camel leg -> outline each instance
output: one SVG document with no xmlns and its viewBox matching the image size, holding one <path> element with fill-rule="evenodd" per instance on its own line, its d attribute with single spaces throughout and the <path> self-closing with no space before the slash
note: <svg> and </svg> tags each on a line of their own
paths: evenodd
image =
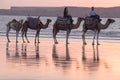
<svg viewBox="0 0 120 80">
<path fill-rule="evenodd" d="M 70 32 L 70 30 L 67 30 L 66 39 L 66 44 L 69 44 L 68 41 L 69 36 Z"/>
<path fill-rule="evenodd" d="M 53 29 L 53 33 L 54 43 L 57 44 L 58 44 L 56 37 L 56 36 L 58 32 L 57 30 Z"/>
<path fill-rule="evenodd" d="M 96 31 L 94 31 L 94 35 L 92 45 L 94 45 L 95 35 L 96 37 Z"/>
<path fill-rule="evenodd" d="M 56 31 L 55 34 L 55 43 L 58 44 L 58 40 L 57 42 L 56 36 L 59 31 Z"/>
<path fill-rule="evenodd" d="M 36 44 L 36 39 L 38 39 L 38 44 L 39 42 L 39 31 L 37 31 L 35 37 L 35 42 Z"/>
<path fill-rule="evenodd" d="M 25 43 L 24 36 L 25 32 L 23 30 L 22 33 L 22 37 L 23 43 Z"/>
<path fill-rule="evenodd" d="M 85 33 L 87 32 L 83 31 L 82 37 L 83 43 L 83 45 L 86 45 L 87 44 L 85 40 Z"/>
<path fill-rule="evenodd" d="M 16 31 L 16 43 L 18 43 L 18 37 L 19 31 Z"/>
<path fill-rule="evenodd" d="M 38 30 L 37 33 L 38 43 L 40 43 L 39 38 L 40 30 Z"/>
<path fill-rule="evenodd" d="M 97 37 L 97 45 L 100 45 L 98 39 L 99 41 L 99 32 L 98 30 Z"/>
<path fill-rule="evenodd" d="M 30 43 L 27 37 L 27 29 L 25 32 L 25 37 L 28 43 Z"/>
<path fill-rule="evenodd" d="M 7 27 L 7 33 L 6 34 L 8 42 L 10 42 L 9 37 L 9 33 L 10 29 L 11 28 Z"/>
<path fill-rule="evenodd" d="M 36 43 L 37 33 L 36 31 L 35 39 L 35 43 Z"/>
<path fill-rule="evenodd" d="M 54 44 L 55 42 L 55 34 L 54 27 L 52 32 L 53 34 Z"/>
</svg>

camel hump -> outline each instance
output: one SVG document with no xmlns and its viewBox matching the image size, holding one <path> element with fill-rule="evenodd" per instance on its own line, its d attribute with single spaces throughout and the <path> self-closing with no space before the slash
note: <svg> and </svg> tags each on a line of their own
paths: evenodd
<svg viewBox="0 0 120 80">
<path fill-rule="evenodd" d="M 15 22 L 18 20 L 14 19 L 11 21 Z"/>
<path fill-rule="evenodd" d="M 56 21 L 58 24 L 70 24 L 70 19 L 64 18 L 62 17 L 58 17 Z"/>
<path fill-rule="evenodd" d="M 39 18 L 28 17 L 27 19 L 29 26 L 34 28 L 35 27 L 39 24 Z"/>
</svg>

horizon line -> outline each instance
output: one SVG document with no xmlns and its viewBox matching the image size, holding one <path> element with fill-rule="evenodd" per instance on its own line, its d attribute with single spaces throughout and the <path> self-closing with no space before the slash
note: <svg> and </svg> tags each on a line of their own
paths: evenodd
<svg viewBox="0 0 120 80">
<path fill-rule="evenodd" d="M 74 7 L 79 8 L 81 7 L 86 8 L 91 8 L 88 6 L 12 6 L 8 8 L 0 8 L 3 9 L 10 9 L 14 7 L 23 7 L 27 8 L 31 7 L 36 8 L 41 8 L 39 7 L 43 8 L 41 7 L 46 8 L 44 7 L 49 8 L 59 7 L 57 8 L 62 7 L 71 7 L 69 8 L 73 7 L 76 8 Z M 120 6 L 111 6 L 107 7 L 94 7 L 97 8 L 113 8 L 120 7 Z M 91 7 L 92 7 L 92 6 L 91 5 Z"/>
</svg>

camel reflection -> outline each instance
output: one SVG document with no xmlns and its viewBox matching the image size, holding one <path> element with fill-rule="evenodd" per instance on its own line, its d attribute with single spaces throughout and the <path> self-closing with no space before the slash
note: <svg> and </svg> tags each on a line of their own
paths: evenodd
<svg viewBox="0 0 120 80">
<path fill-rule="evenodd" d="M 61 68 L 66 69 L 70 67 L 71 62 L 69 52 L 68 44 L 66 44 L 66 52 L 64 57 L 59 56 L 58 53 L 57 48 L 56 50 L 57 46 L 57 45 L 54 44 L 53 46 L 52 55 L 53 60 L 56 67 L 63 67 Z"/>
<path fill-rule="evenodd" d="M 22 43 L 22 47 L 21 51 L 22 49 L 21 53 L 23 57 L 26 57 L 27 55 L 27 44 L 26 43 Z"/>
<path fill-rule="evenodd" d="M 7 57 L 8 57 L 12 56 L 10 54 L 11 49 L 10 51 L 11 46 L 10 48 L 10 43 L 8 41 L 6 44 L 6 53 Z M 18 43 L 16 43 L 15 46 L 15 53 L 14 57 L 19 57 L 19 52 Z"/>
<path fill-rule="evenodd" d="M 92 48 L 93 46 L 93 60 L 95 61 L 99 61 L 99 52 L 98 45 L 96 45 L 96 50 L 94 45 L 93 44 Z M 86 60 L 85 50 L 85 46 L 87 45 L 83 45 L 82 48 L 82 60 Z"/>
<path fill-rule="evenodd" d="M 36 43 L 35 46 L 36 51 L 35 49 L 36 52 L 36 59 L 39 59 L 39 43 Z"/>
<path fill-rule="evenodd" d="M 95 50 L 95 46 L 93 44 L 93 52 L 94 58 L 92 59 L 99 61 L 99 51 L 98 46 L 100 45 L 96 45 L 96 53 Z"/>
<path fill-rule="evenodd" d="M 83 45 L 82 48 L 82 61 L 84 70 L 86 70 L 86 69 L 90 71 L 94 71 L 98 70 L 100 65 L 99 60 L 99 56 L 98 45 L 96 45 L 96 49 L 94 45 L 93 46 L 93 58 L 91 59 L 92 58 L 87 58 L 85 52 L 85 45 Z"/>
<path fill-rule="evenodd" d="M 35 44 L 35 52 L 36 54 L 35 55 L 29 55 L 29 53 L 27 53 L 27 44 L 26 43 L 22 43 L 22 45 L 21 46 L 17 43 L 15 44 L 15 46 L 13 44 L 12 45 L 9 43 L 6 44 L 6 57 L 7 57 L 7 60 L 12 61 L 12 62 L 16 62 L 16 63 L 23 62 L 26 63 L 26 64 L 29 63 L 30 64 L 32 63 L 32 61 L 34 62 L 34 61 L 38 61 L 39 62 L 39 44 Z M 15 48 L 15 50 L 12 49 Z M 33 49 L 31 49 L 32 51 Z M 11 48 L 11 47 L 13 47 Z M 13 51 L 15 51 L 13 52 Z M 21 48 L 20 48 L 21 47 Z M 34 53 L 33 53 L 34 54 Z M 31 62 L 31 63 L 30 63 Z"/>
</svg>

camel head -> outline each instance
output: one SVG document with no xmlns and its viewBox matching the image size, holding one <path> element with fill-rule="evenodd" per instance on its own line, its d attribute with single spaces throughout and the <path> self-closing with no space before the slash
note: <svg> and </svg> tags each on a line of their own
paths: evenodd
<svg viewBox="0 0 120 80">
<path fill-rule="evenodd" d="M 52 20 L 51 19 L 47 19 L 47 21 L 49 24 Z"/>
<path fill-rule="evenodd" d="M 113 19 L 108 19 L 109 23 L 114 23 L 116 21 Z"/>
<path fill-rule="evenodd" d="M 42 29 L 46 29 L 51 21 L 53 21 L 51 19 L 47 19 L 47 21 L 44 25 L 40 20 L 39 25 L 40 27 L 41 25 Z"/>
<path fill-rule="evenodd" d="M 72 24 L 71 29 L 77 29 L 80 25 L 80 23 L 83 22 L 81 21 L 85 19 L 81 17 L 78 17 L 77 19 L 77 23 L 76 24 Z"/>
<path fill-rule="evenodd" d="M 82 17 L 78 17 L 78 21 L 82 22 L 81 21 L 85 19 Z"/>
</svg>

